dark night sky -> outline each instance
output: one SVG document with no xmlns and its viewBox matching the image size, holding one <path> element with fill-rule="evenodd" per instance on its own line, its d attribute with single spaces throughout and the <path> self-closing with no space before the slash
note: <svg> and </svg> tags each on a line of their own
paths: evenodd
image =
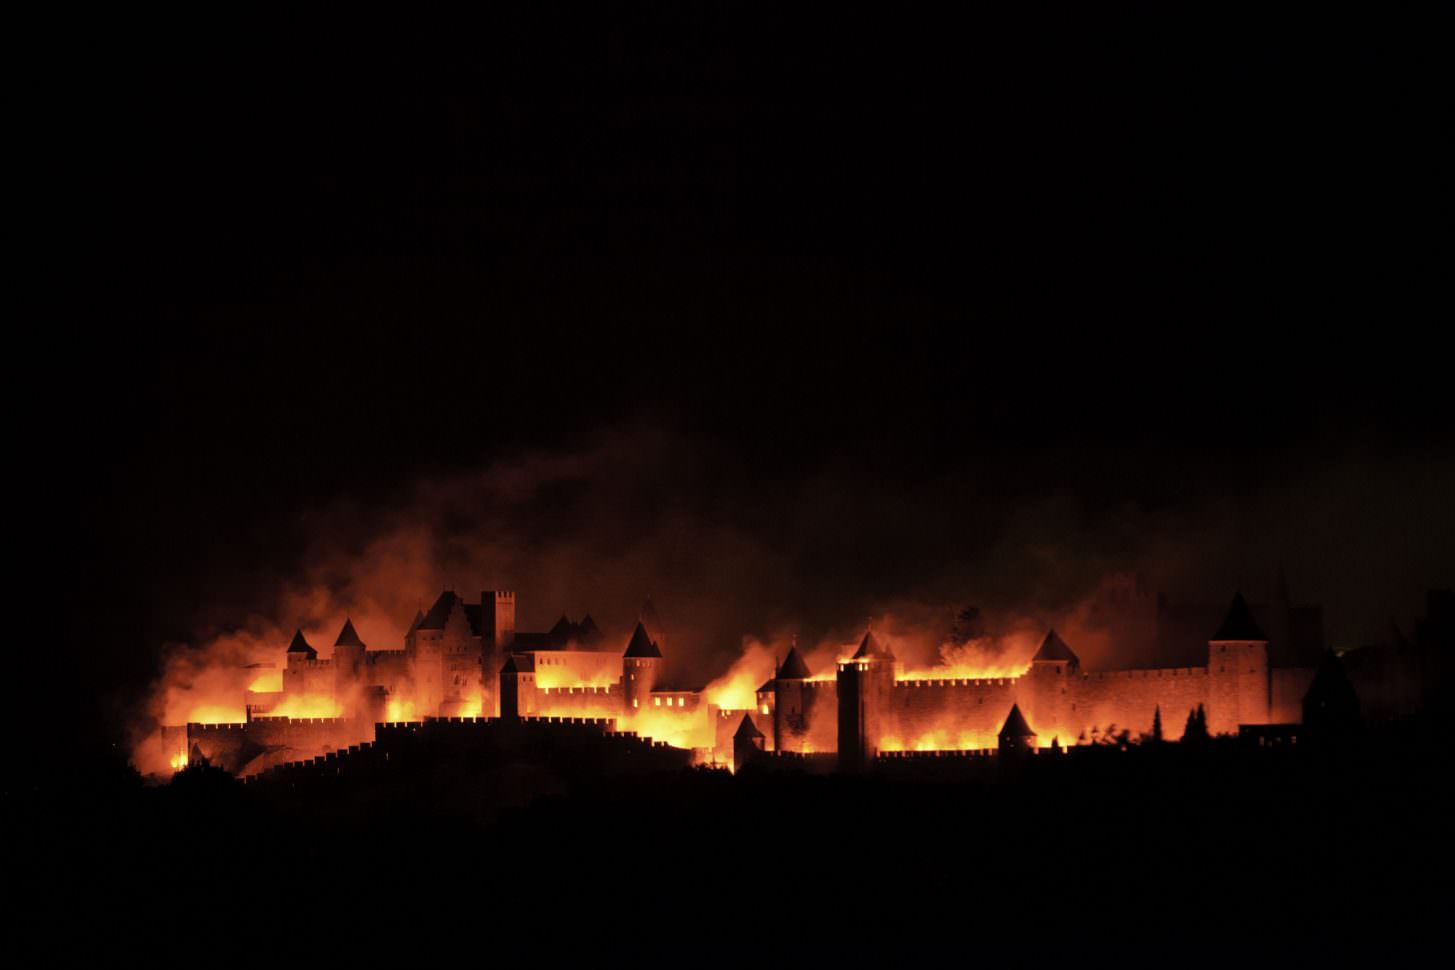
<svg viewBox="0 0 1455 970">
<path fill-rule="evenodd" d="M 1434 329 L 1451 320 L 1441 133 L 1449 118 L 1435 29 L 1393 14 L 1177 12 L 1158 4 L 930 21 L 736 8 L 418 25 L 329 18 L 94 23 L 52 60 L 33 112 L 50 146 L 42 249 L 69 255 L 55 290 L 79 307 L 48 348 L 71 392 L 53 408 L 58 432 L 39 435 L 52 497 L 81 512 L 57 566 L 84 594 L 67 631 L 89 654 L 82 686 L 114 708 L 151 674 L 161 640 L 186 637 L 200 612 L 258 605 L 256 591 L 297 569 L 325 508 L 367 533 L 370 515 L 394 514 L 418 485 L 523 455 L 574 453 L 616 428 L 653 429 L 673 442 L 640 500 L 598 510 L 627 529 L 672 504 L 767 547 L 787 534 L 804 569 L 857 591 L 856 575 L 908 592 L 952 554 L 971 562 L 1061 531 L 1067 560 L 1138 560 L 1143 528 L 1209 567 L 1178 575 L 1214 584 L 1267 581 L 1283 563 L 1306 598 L 1344 604 L 1331 621 L 1355 637 L 1452 577 L 1450 387 Z M 795 525 L 817 487 L 846 512 L 833 528 Z"/>
</svg>

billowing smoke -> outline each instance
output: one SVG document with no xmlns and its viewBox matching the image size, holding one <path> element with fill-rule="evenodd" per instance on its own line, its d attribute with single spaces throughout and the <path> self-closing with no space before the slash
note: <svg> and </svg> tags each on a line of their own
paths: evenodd
<svg viewBox="0 0 1455 970">
<path fill-rule="evenodd" d="M 216 602 L 195 619 L 191 643 L 167 645 L 138 733 L 193 718 L 241 720 L 240 688 L 275 681 L 289 637 L 299 628 L 325 658 L 346 616 L 371 649 L 398 649 L 413 615 L 449 586 L 471 601 L 485 588 L 517 590 L 520 630 L 547 630 L 563 612 L 574 620 L 589 612 L 608 637 L 624 644 L 648 597 L 654 606 L 649 621 L 677 682 L 714 686 L 740 701 L 768 676 L 796 638 L 815 675 L 824 677 L 870 626 L 891 644 L 909 672 L 939 666 L 1011 672 L 1023 667 L 1048 627 L 1054 626 L 1089 666 L 1118 666 L 1127 628 L 1112 605 L 1129 586 L 1131 566 L 1144 572 L 1141 605 L 1155 584 L 1198 581 L 1206 594 L 1220 599 L 1246 578 L 1271 580 L 1277 564 L 1215 537 L 1232 517 L 1246 524 L 1277 514 L 1278 503 L 1249 507 L 1207 506 L 1173 515 L 1129 505 L 1091 513 L 1074 497 L 1054 490 L 1036 499 L 996 497 L 994 469 L 965 469 L 936 478 L 905 480 L 858 457 L 781 472 L 679 431 L 628 428 L 594 436 L 578 447 L 501 459 L 473 472 L 420 479 L 403 499 L 383 507 L 344 503 L 305 510 L 306 552 L 294 569 L 253 580 L 247 601 Z"/>
</svg>

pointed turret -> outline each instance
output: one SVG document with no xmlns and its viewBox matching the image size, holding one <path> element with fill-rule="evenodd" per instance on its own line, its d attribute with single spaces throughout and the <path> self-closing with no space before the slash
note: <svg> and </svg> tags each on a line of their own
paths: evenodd
<svg viewBox="0 0 1455 970">
<path fill-rule="evenodd" d="M 589 613 L 583 617 L 578 626 L 579 636 L 582 642 L 588 642 L 598 637 L 600 633 L 599 628 Z"/>
<path fill-rule="evenodd" d="M 409 626 L 407 633 L 412 634 L 418 629 L 423 622 L 424 618 L 423 610 L 417 609 L 415 616 Z"/>
<path fill-rule="evenodd" d="M 294 635 L 287 649 L 287 654 L 305 654 L 311 659 L 316 658 L 317 654 L 316 650 L 307 642 L 300 628 L 296 630 Z"/>
<path fill-rule="evenodd" d="M 1061 663 L 1079 665 L 1079 658 L 1059 636 L 1053 629 L 1049 629 L 1041 645 L 1032 659 L 1032 663 Z"/>
<path fill-rule="evenodd" d="M 750 714 L 744 714 L 732 740 L 734 773 L 740 772 L 745 768 L 762 758 L 765 744 L 765 737 L 753 722 Z"/>
<path fill-rule="evenodd" d="M 1302 702 L 1302 722 L 1311 735 L 1327 738 L 1345 735 L 1357 729 L 1360 723 L 1361 707 L 1357 693 L 1339 657 L 1331 650 L 1325 650 Z"/>
<path fill-rule="evenodd" d="M 806 664 L 794 645 L 790 650 L 787 656 L 779 667 L 776 675 L 777 679 L 809 679 L 811 675 Z"/>
<path fill-rule="evenodd" d="M 352 623 L 351 618 L 347 618 L 335 642 L 334 647 L 355 647 L 363 649 L 365 645 L 358 635 Z"/>
<path fill-rule="evenodd" d="M 885 646 L 881 645 L 870 629 L 865 635 L 853 659 L 858 660 L 873 659 L 894 660 L 894 654 Z"/>
<path fill-rule="evenodd" d="M 761 740 L 765 737 L 754 723 L 750 714 L 745 713 L 743 716 L 739 726 L 734 735 L 734 740 L 743 739 L 754 739 Z"/>
<path fill-rule="evenodd" d="M 573 636 L 575 632 L 575 627 L 563 613 L 549 632 L 552 637 L 558 638 L 563 642 Z"/>
<path fill-rule="evenodd" d="M 1035 750 L 1037 736 L 1024 717 L 1017 704 L 1013 704 L 1004 724 L 998 734 L 998 749 L 1002 756 L 1018 755 Z"/>
<path fill-rule="evenodd" d="M 630 641 L 623 656 L 629 658 L 661 658 L 662 655 L 656 643 L 651 640 L 643 623 L 639 621 L 636 626 Z"/>
<path fill-rule="evenodd" d="M 623 685 L 626 713 L 647 707 L 654 686 L 660 674 L 663 663 L 661 651 L 648 635 L 645 626 L 639 620 L 623 656 Z"/>
<path fill-rule="evenodd" d="M 1037 736 L 1028 724 L 1017 704 L 1013 704 L 1005 722 L 998 734 L 998 739 L 1002 741 L 1009 739 L 1035 738 Z"/>
<path fill-rule="evenodd" d="M 1223 622 L 1211 639 L 1212 642 L 1249 641 L 1247 642 L 1267 641 L 1267 637 L 1256 622 L 1242 594 L 1238 591 Z"/>
</svg>

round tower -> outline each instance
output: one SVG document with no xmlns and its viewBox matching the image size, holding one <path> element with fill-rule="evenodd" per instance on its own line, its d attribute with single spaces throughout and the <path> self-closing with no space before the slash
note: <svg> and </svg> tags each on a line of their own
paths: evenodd
<svg viewBox="0 0 1455 970">
<path fill-rule="evenodd" d="M 879 643 L 871 631 L 866 634 L 853 658 L 839 663 L 837 675 L 838 725 L 838 749 L 840 770 L 848 771 L 862 770 L 871 765 L 877 754 L 892 700 L 897 662 L 891 650 Z"/>
<path fill-rule="evenodd" d="M 1037 735 L 1030 727 L 1017 704 L 1013 704 L 1007 717 L 998 734 L 998 751 L 1002 758 L 1024 756 L 1033 753 L 1037 746 Z"/>
<path fill-rule="evenodd" d="M 745 712 L 733 739 L 734 773 L 739 773 L 758 759 L 764 751 L 765 737 L 753 722 L 751 714 Z"/>
<path fill-rule="evenodd" d="M 357 633 L 349 617 L 347 618 L 334 644 L 335 691 L 337 697 L 343 697 L 351 686 L 362 684 L 365 680 L 364 672 L 366 646 Z"/>
<path fill-rule="evenodd" d="M 657 644 L 650 639 L 643 624 L 639 621 L 623 655 L 623 714 L 629 718 L 637 711 L 649 706 L 651 693 L 660 676 L 663 659 Z"/>
<path fill-rule="evenodd" d="M 286 651 L 286 665 L 283 674 L 283 689 L 285 693 L 306 693 L 308 672 L 317 666 L 317 651 L 308 643 L 301 630 L 297 629 Z"/>
<path fill-rule="evenodd" d="M 808 731 L 808 716 L 805 682 L 811 677 L 809 670 L 794 644 L 777 671 L 775 678 L 771 683 L 773 690 L 772 716 L 775 751 L 801 751 Z"/>
</svg>

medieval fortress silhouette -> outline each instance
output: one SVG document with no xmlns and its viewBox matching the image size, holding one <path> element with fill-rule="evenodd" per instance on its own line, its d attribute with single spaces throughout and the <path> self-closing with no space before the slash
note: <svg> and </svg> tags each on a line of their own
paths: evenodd
<svg viewBox="0 0 1455 970">
<path fill-rule="evenodd" d="M 1208 640 L 1204 664 L 1109 671 L 1084 671 L 1076 653 L 1054 630 L 1048 631 L 1025 672 L 1012 678 L 905 678 L 890 645 L 867 631 L 852 655 L 836 661 L 834 670 L 811 671 L 795 646 L 759 688 L 751 710 L 726 710 L 708 701 L 703 690 L 669 683 L 661 650 L 641 621 L 624 647 L 607 642 L 589 615 L 576 624 L 564 617 L 546 633 L 517 632 L 515 593 L 485 590 L 475 604 L 448 590 L 410 625 L 400 650 L 370 650 L 346 620 L 327 660 L 298 631 L 287 648 L 280 692 L 248 692 L 245 723 L 165 727 L 166 744 L 180 749 L 182 762 L 202 756 L 243 776 L 372 744 L 378 735 L 423 722 L 572 725 L 692 752 L 694 761 L 730 764 L 751 748 L 772 757 L 826 760 L 849 770 L 901 752 L 984 751 L 1009 744 L 1035 748 L 1075 745 L 1113 726 L 1144 735 L 1160 728 L 1169 741 L 1179 738 L 1190 712 L 1202 709 L 1209 734 L 1235 734 L 1246 726 L 1297 723 L 1316 667 L 1271 662 L 1269 641 L 1240 593 Z M 338 716 L 310 718 L 273 716 L 290 699 L 327 697 Z"/>
</svg>

